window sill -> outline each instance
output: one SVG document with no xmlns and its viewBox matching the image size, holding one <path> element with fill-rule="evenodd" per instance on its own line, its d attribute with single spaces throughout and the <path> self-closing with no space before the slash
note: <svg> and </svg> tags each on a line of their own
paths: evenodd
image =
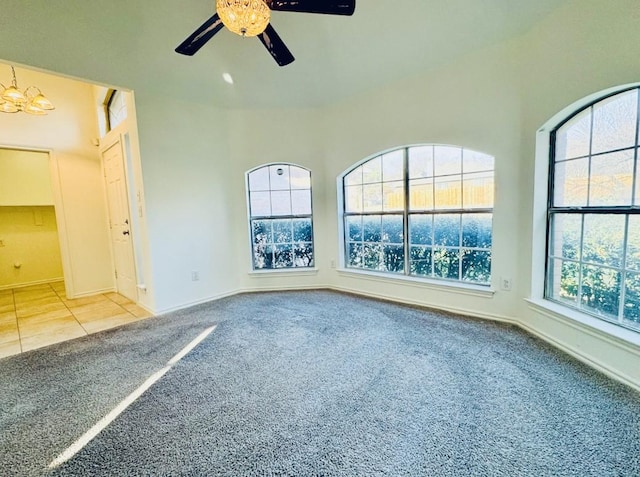
<svg viewBox="0 0 640 477">
<path fill-rule="evenodd" d="M 282 268 L 278 269 L 251 270 L 248 272 L 249 276 L 254 277 L 277 276 L 277 275 L 288 276 L 302 276 L 315 275 L 319 272 L 317 268 Z"/>
<path fill-rule="evenodd" d="M 640 332 L 616 325 L 600 319 L 543 299 L 538 298 L 534 299 L 525 299 L 530 309 L 550 318 L 591 334 L 600 338 L 604 338 L 617 344 L 621 344 L 633 347 L 636 351 L 640 346 Z"/>
<path fill-rule="evenodd" d="M 447 282 L 432 280 L 425 278 L 410 277 L 405 275 L 391 275 L 363 270 L 341 268 L 337 270 L 339 275 L 384 283 L 394 283 L 401 282 L 406 285 L 421 288 L 426 288 L 448 293 L 461 294 L 485 298 L 492 298 L 496 291 L 488 286 L 468 284 L 457 282 Z"/>
</svg>

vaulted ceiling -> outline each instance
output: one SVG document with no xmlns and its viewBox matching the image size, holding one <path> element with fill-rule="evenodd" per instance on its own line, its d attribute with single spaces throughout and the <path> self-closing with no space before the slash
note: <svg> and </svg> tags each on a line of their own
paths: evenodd
<svg viewBox="0 0 640 477">
<path fill-rule="evenodd" d="M 384 84 L 434 68 L 469 52 L 523 33 L 567 0 L 358 0 L 353 17 L 273 12 L 272 24 L 296 58 L 295 62 L 281 69 L 256 38 L 244 39 L 226 30 L 222 31 L 192 58 L 175 54 L 173 49 L 215 11 L 214 0 L 114 0 L 107 2 L 32 0 L 4 0 L 0 30 L 0 59 L 32 66 L 88 80 L 128 88 L 170 93 L 191 101 L 200 101 L 230 108 L 293 107 L 323 106 Z M 233 76 L 235 84 L 230 86 L 221 79 L 225 71 Z"/>
</svg>

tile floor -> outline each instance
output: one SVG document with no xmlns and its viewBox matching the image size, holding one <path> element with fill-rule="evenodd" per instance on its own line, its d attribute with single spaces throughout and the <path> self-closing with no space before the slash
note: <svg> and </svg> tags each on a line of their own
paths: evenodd
<svg viewBox="0 0 640 477">
<path fill-rule="evenodd" d="M 108 293 L 73 299 L 66 299 L 64 282 L 60 281 L 18 288 L 0 290 L 0 358 L 86 335 L 152 316 L 151 314 L 128 299 L 116 293 Z"/>
</svg>

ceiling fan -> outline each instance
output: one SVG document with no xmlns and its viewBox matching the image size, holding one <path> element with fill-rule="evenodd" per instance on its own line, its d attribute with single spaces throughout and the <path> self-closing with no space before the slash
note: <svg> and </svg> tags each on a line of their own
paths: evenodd
<svg viewBox="0 0 640 477">
<path fill-rule="evenodd" d="M 204 23 L 176 48 L 176 52 L 185 55 L 192 56 L 219 31 L 225 26 L 233 32 L 243 36 L 257 36 L 265 47 L 280 66 L 284 66 L 294 61 L 294 57 L 270 24 L 270 11 L 279 11 L 342 15 L 350 15 L 354 13 L 356 0 L 216 0 L 216 13 Z"/>
</svg>

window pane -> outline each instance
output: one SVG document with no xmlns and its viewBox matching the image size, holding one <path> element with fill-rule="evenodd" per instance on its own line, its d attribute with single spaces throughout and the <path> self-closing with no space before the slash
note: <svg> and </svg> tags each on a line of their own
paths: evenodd
<svg viewBox="0 0 640 477">
<path fill-rule="evenodd" d="M 433 177 L 433 146 L 423 146 L 421 147 L 411 147 L 408 152 L 409 172 L 409 177 L 413 179 L 414 178 Z"/>
<path fill-rule="evenodd" d="M 580 249 L 582 226 L 582 214 L 554 214 L 552 217 L 552 234 L 550 238 L 551 242 L 550 249 L 550 255 L 558 257 L 562 257 L 576 260 L 580 260 Z"/>
<path fill-rule="evenodd" d="M 251 216 L 271 216 L 271 209 L 270 192 L 250 192 L 250 200 Z"/>
<path fill-rule="evenodd" d="M 492 156 L 475 151 L 465 149 L 463 152 L 463 172 L 467 173 L 493 171 L 494 167 L 494 159 Z"/>
<path fill-rule="evenodd" d="M 461 174 L 462 170 L 462 148 L 443 146 L 434 146 L 434 170 L 436 176 L 444 175 Z"/>
<path fill-rule="evenodd" d="M 556 133 L 555 154 L 556 161 L 586 156 L 589 154 L 590 144 L 591 122 L 591 108 L 588 108 L 563 125 Z"/>
<path fill-rule="evenodd" d="M 606 265 L 614 267 L 622 267 L 621 263 L 623 248 L 625 221 L 625 215 L 585 214 L 584 219 L 584 232 L 582 256 L 582 261 Z"/>
<path fill-rule="evenodd" d="M 366 242 L 380 242 L 382 237 L 381 230 L 381 216 L 378 215 L 374 216 L 363 216 L 363 240 Z"/>
<path fill-rule="evenodd" d="M 292 212 L 293 215 L 311 215 L 311 191 L 307 189 L 307 190 L 291 190 Z"/>
<path fill-rule="evenodd" d="M 637 117 L 637 90 L 633 90 L 628 92 L 619 94 L 594 105 L 593 120 L 592 154 L 635 146 L 635 140 Z"/>
<path fill-rule="evenodd" d="M 382 245 L 378 243 L 364 243 L 363 246 L 363 267 L 369 269 L 375 270 L 379 270 L 381 267 L 382 259 L 381 261 L 382 249 Z"/>
<path fill-rule="evenodd" d="M 275 243 L 287 243 L 292 241 L 292 221 L 288 219 L 284 220 L 273 220 L 273 237 Z"/>
<path fill-rule="evenodd" d="M 460 214 L 443 214 L 434 216 L 434 242 L 436 245 L 447 246 L 460 246 Z"/>
<path fill-rule="evenodd" d="M 582 269 L 581 290 L 581 298 L 582 306 L 590 311 L 617 318 L 618 312 L 620 293 L 620 273 L 612 269 L 587 265 L 583 265 Z"/>
<path fill-rule="evenodd" d="M 382 183 L 377 183 L 375 184 L 367 184 L 363 186 L 363 210 L 366 212 L 378 212 L 382 210 Z"/>
<path fill-rule="evenodd" d="M 309 219 L 297 219 L 293 220 L 293 241 L 298 242 L 312 242 L 312 225 L 310 217 Z"/>
<path fill-rule="evenodd" d="M 302 168 L 290 166 L 290 187 L 293 189 L 311 189 L 310 172 Z"/>
<path fill-rule="evenodd" d="M 272 232 L 271 221 L 265 220 L 256 220 L 252 222 L 252 226 L 253 244 L 264 244 L 269 243 L 273 241 L 272 237 Z"/>
<path fill-rule="evenodd" d="M 404 272 L 404 249 L 403 245 L 383 245 L 384 262 L 385 270 L 392 272 Z"/>
<path fill-rule="evenodd" d="M 573 262 L 565 261 L 558 259 L 554 259 L 549 262 L 549 288 L 548 292 L 552 298 L 575 306 L 577 302 L 578 285 L 580 264 Z"/>
<path fill-rule="evenodd" d="M 258 191 L 269 191 L 269 171 L 267 167 L 263 167 L 254 171 L 249 174 L 249 187 L 251 192 Z"/>
<path fill-rule="evenodd" d="M 592 158 L 590 183 L 589 202 L 589 206 L 622 205 L 631 205 L 632 196 L 634 152 L 631 150 L 597 156 Z"/>
<path fill-rule="evenodd" d="M 363 212 L 363 207 L 362 186 L 358 185 L 359 186 L 349 186 L 345 187 L 345 210 L 348 212 Z"/>
<path fill-rule="evenodd" d="M 273 268 L 274 264 L 273 257 L 273 245 L 267 244 L 262 244 L 254 246 L 254 269 L 269 269 Z"/>
<path fill-rule="evenodd" d="M 588 158 L 580 159 L 557 163 L 555 164 L 554 185 L 554 199 L 553 201 L 555 206 L 587 206 L 588 190 L 589 162 Z"/>
<path fill-rule="evenodd" d="M 347 261 L 347 265 L 351 267 L 363 267 L 363 245 L 360 243 L 349 243 L 347 249 L 348 254 Z"/>
<path fill-rule="evenodd" d="M 462 280 L 465 281 L 488 284 L 490 280 L 491 260 L 491 252 L 487 251 L 467 250 L 462 250 Z"/>
<path fill-rule="evenodd" d="M 483 172 L 463 175 L 463 207 L 468 209 L 471 208 L 489 208 L 493 207 L 494 181 L 494 176 L 493 171 L 489 172 Z"/>
<path fill-rule="evenodd" d="M 345 176 L 344 181 L 345 185 L 349 186 L 352 185 L 358 185 L 362 184 L 362 166 L 359 166 L 351 172 Z"/>
<path fill-rule="evenodd" d="M 402 149 L 385 154 L 382 158 L 383 168 L 383 181 L 402 181 L 404 178 L 404 170 L 403 166 L 404 160 L 404 154 Z"/>
<path fill-rule="evenodd" d="M 485 248 L 490 248 L 492 243 L 492 214 L 462 214 L 462 244 L 464 247 Z"/>
<path fill-rule="evenodd" d="M 432 245 L 432 221 L 433 219 L 431 215 L 421 215 L 413 214 L 409 216 L 409 224 L 410 244 L 421 244 Z"/>
<path fill-rule="evenodd" d="M 362 165 L 363 177 L 363 183 L 382 182 L 382 164 L 381 157 L 377 157 L 368 161 Z"/>
<path fill-rule="evenodd" d="M 289 174 L 289 165 L 273 165 L 269 166 L 270 182 L 270 186 L 271 190 L 286 190 L 290 189 Z"/>
<path fill-rule="evenodd" d="M 404 209 L 404 182 L 390 182 L 388 183 L 383 183 L 383 196 L 384 200 L 383 207 L 383 211 L 396 211 Z"/>
<path fill-rule="evenodd" d="M 627 273 L 625 283 L 626 288 L 624 310 L 623 314 L 625 322 L 630 325 L 640 327 L 640 274 L 636 273 Z"/>
<path fill-rule="evenodd" d="M 293 253 L 291 244 L 276 245 L 274 248 L 274 268 L 284 268 L 293 266 Z"/>
<path fill-rule="evenodd" d="M 433 196 L 433 179 L 412 179 L 409 184 L 410 190 L 410 210 L 432 210 L 434 205 Z"/>
<path fill-rule="evenodd" d="M 461 176 L 449 176 L 445 177 L 435 177 L 435 209 L 452 209 L 461 208 L 462 204 L 461 183 Z"/>
<path fill-rule="evenodd" d="M 271 191 L 271 200 L 272 208 L 271 215 L 276 216 L 291 215 L 291 199 L 290 190 L 284 191 Z"/>
<path fill-rule="evenodd" d="M 312 243 L 308 242 L 309 243 L 296 243 L 294 246 L 294 259 L 293 257 L 295 267 L 310 267 L 314 265 L 313 256 L 313 247 Z"/>
<path fill-rule="evenodd" d="M 411 275 L 430 276 L 432 271 L 431 269 L 432 259 L 432 251 L 430 247 L 417 247 L 411 246 Z"/>
<path fill-rule="evenodd" d="M 400 215 L 396 215 L 390 216 L 386 215 L 382 217 L 382 241 L 391 243 L 402 244 L 403 242 L 403 217 Z"/>
<path fill-rule="evenodd" d="M 453 279 L 459 279 L 459 251 L 456 249 L 434 249 L 433 255 L 434 267 L 434 275 L 442 278 Z"/>
<path fill-rule="evenodd" d="M 626 268 L 633 270 L 640 271 L 640 215 L 630 215 L 628 219 L 628 232 L 626 258 Z"/>
<path fill-rule="evenodd" d="M 360 216 L 356 217 L 350 216 L 346 219 L 348 239 L 351 241 L 360 241 L 363 239 L 362 230 L 362 217 Z"/>
<path fill-rule="evenodd" d="M 108 106 L 109 126 L 109 130 L 113 130 L 127 118 L 127 110 L 125 98 L 123 92 L 119 90 L 115 90 L 112 95 L 109 101 Z"/>
</svg>

